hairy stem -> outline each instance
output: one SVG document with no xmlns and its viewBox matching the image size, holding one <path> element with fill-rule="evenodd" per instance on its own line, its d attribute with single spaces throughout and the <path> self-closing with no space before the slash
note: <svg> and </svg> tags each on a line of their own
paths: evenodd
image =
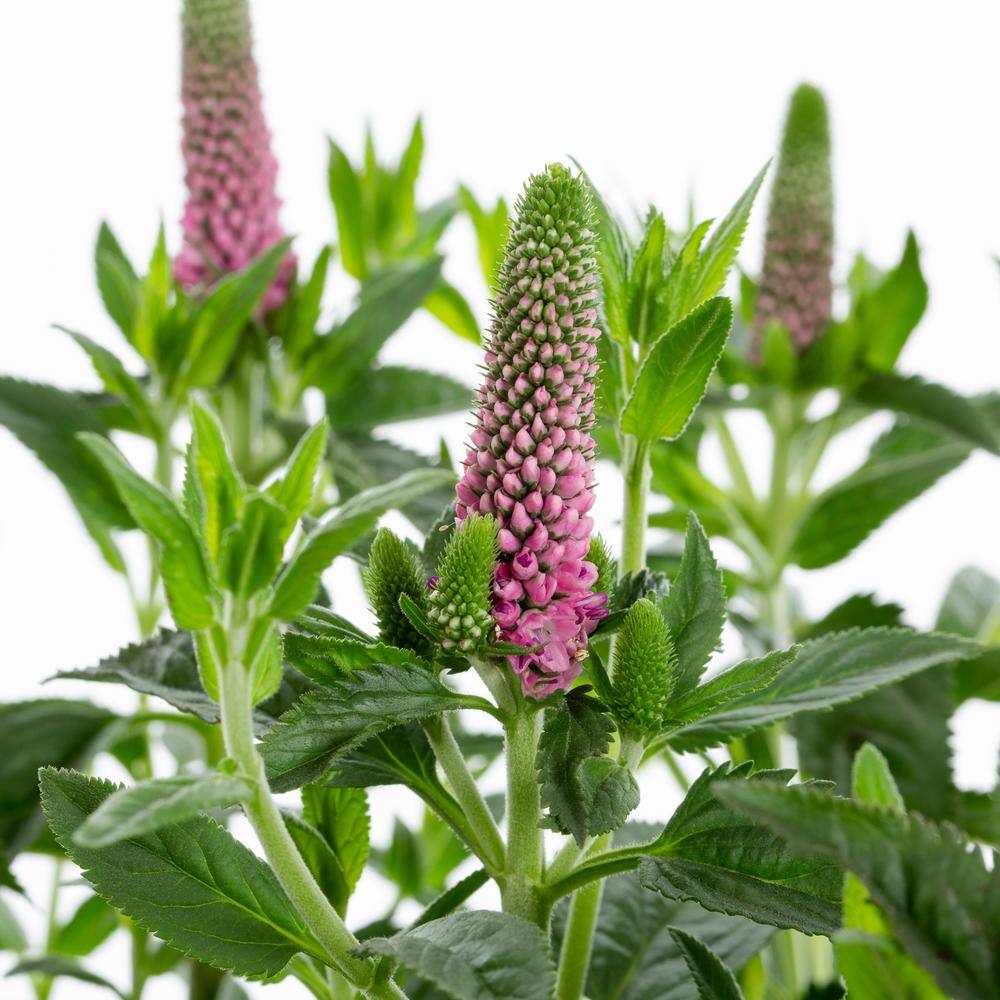
<svg viewBox="0 0 1000 1000">
<path fill-rule="evenodd" d="M 377 999 L 406 996 L 392 983 L 373 985 L 374 963 L 353 957 L 351 952 L 358 947 L 358 942 L 328 901 L 296 848 L 268 788 L 263 763 L 254 744 L 249 670 L 238 659 L 227 663 L 221 673 L 220 707 L 226 751 L 255 785 L 255 795 L 244 804 L 245 812 L 279 881 L 301 917 L 324 949 L 333 964 L 369 997 Z"/>
<path fill-rule="evenodd" d="M 541 808 L 536 769 L 537 746 L 540 734 L 541 713 L 529 710 L 522 702 L 518 710 L 505 725 L 507 741 L 507 797 L 508 831 L 507 859 L 502 889 L 503 909 L 544 926 L 546 918 L 540 905 L 537 888 L 542 878 L 544 863 L 542 832 L 539 827 Z"/>
<path fill-rule="evenodd" d="M 622 574 L 641 571 L 645 564 L 646 506 L 651 474 L 648 449 L 630 436 L 625 442 L 624 481 L 621 570 Z"/>
<path fill-rule="evenodd" d="M 470 845 L 492 875 L 498 874 L 503 868 L 505 860 L 505 849 L 503 840 L 494 818 L 481 794 L 445 716 L 437 716 L 424 720 L 423 727 L 439 764 L 447 779 L 452 793 L 461 807 L 467 820 L 475 842 Z"/>
</svg>

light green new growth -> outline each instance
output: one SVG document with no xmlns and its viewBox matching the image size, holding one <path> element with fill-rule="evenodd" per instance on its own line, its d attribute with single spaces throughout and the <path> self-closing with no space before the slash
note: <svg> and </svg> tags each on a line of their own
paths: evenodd
<svg viewBox="0 0 1000 1000">
<path fill-rule="evenodd" d="M 594 593 L 610 595 L 613 591 L 618 578 L 618 565 L 607 542 L 598 532 L 591 536 L 586 559 L 598 569 L 598 576 L 592 588 Z"/>
<path fill-rule="evenodd" d="M 651 736 L 661 728 L 669 699 L 676 667 L 676 655 L 669 629 L 655 604 L 644 598 L 633 604 L 617 637 L 613 655 L 613 677 L 614 703 L 611 707 L 623 731 L 638 737 Z"/>
<path fill-rule="evenodd" d="M 439 579 L 429 601 L 428 617 L 443 633 L 442 647 L 463 652 L 471 651 L 492 639 L 495 629 L 492 613 L 491 590 L 498 553 L 498 525 L 493 517 L 475 514 L 469 516 L 456 529 L 445 550 L 438 567 Z"/>
<path fill-rule="evenodd" d="M 400 608 L 399 597 L 404 594 L 420 607 L 424 606 L 428 594 L 427 581 L 416 556 L 398 536 L 388 529 L 382 527 L 377 534 L 370 550 L 368 567 L 362 574 L 363 583 L 378 623 L 380 639 L 391 645 L 423 652 L 428 646 L 427 640 L 415 630 Z"/>
</svg>

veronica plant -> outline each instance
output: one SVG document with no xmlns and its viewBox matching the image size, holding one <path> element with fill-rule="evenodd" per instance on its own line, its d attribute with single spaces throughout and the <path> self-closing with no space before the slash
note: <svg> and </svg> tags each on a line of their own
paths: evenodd
<svg viewBox="0 0 1000 1000">
<path fill-rule="evenodd" d="M 326 425 L 308 429 L 281 470 L 257 487 L 240 474 L 216 414 L 196 399 L 181 498 L 142 477 L 103 435 L 85 432 L 78 441 L 155 548 L 175 627 L 66 677 L 121 682 L 174 707 L 157 718 L 221 737 L 221 750 L 208 762 L 122 786 L 76 771 L 73 746 L 110 723 L 96 710 L 50 732 L 79 734 L 41 774 L 41 803 L 52 835 L 106 903 L 203 969 L 270 983 L 294 976 L 317 998 L 427 996 L 572 1000 L 656 993 L 740 997 L 763 972 L 774 989 L 782 980 L 760 955 L 778 928 L 836 940 L 845 977 L 874 956 L 889 956 L 906 979 L 962 998 L 996 996 L 1000 913 L 995 913 L 996 879 L 956 832 L 906 812 L 885 759 L 866 747 L 854 763 L 852 798 L 837 798 L 826 781 L 788 785 L 794 773 L 727 762 L 704 769 L 672 816 L 652 825 L 626 822 L 641 799 L 636 771 L 649 759 L 731 746 L 782 720 L 852 702 L 866 693 L 959 661 L 969 678 L 982 675 L 983 645 L 963 635 L 916 632 L 898 625 L 837 629 L 705 675 L 727 618 L 724 579 L 701 525 L 692 514 L 677 572 L 670 581 L 642 566 L 620 574 L 605 544 L 590 535 L 593 400 L 600 341 L 594 205 L 586 182 L 558 165 L 529 180 L 518 206 L 499 275 L 483 383 L 458 498 L 421 549 L 382 528 L 370 546 L 364 580 L 378 626 L 373 635 L 325 606 L 320 577 L 328 564 L 370 534 L 382 512 L 426 485 L 405 481 L 330 504 L 322 499 Z M 426 898 L 414 875 L 434 872 L 444 890 L 414 919 L 358 928 L 349 906 L 369 859 L 409 896 Z M 635 400 L 668 397 L 674 422 L 686 423 L 704 386 L 702 352 L 656 350 L 636 374 Z M 366 788 L 403 785 L 428 808 L 419 864 L 400 825 L 386 848 L 370 846 Z M 497 753 L 494 731 L 502 731 L 507 790 L 499 803 L 483 793 L 480 761 Z M 213 817 L 236 807 L 250 820 L 265 857 L 255 855 Z M 19 967 L 96 978 L 94 970 L 47 955 Z M 132 994 L 138 996 L 159 952 L 145 937 Z M 623 562 L 646 547 L 641 524 L 625 524 Z M 928 866 L 950 885 L 914 904 Z M 501 909 L 466 908 L 490 882 L 498 889 Z M 698 323 L 726 318 L 721 301 L 690 312 Z M 299 790 L 297 806 L 273 796 Z"/>
</svg>

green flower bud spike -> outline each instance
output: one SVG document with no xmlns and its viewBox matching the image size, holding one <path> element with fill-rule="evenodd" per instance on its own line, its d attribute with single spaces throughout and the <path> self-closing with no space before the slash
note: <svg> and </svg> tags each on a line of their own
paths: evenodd
<svg viewBox="0 0 1000 1000">
<path fill-rule="evenodd" d="M 416 554 L 390 530 L 382 527 L 377 534 L 370 550 L 368 567 L 362 574 L 363 583 L 378 623 L 380 639 L 388 644 L 422 653 L 428 650 L 428 642 L 411 624 L 399 606 L 400 595 L 405 594 L 421 608 L 425 606 L 428 594 L 427 581 Z"/>
<path fill-rule="evenodd" d="M 610 707 L 625 734 L 640 738 L 652 736 L 661 729 L 667 709 L 676 666 L 676 655 L 669 629 L 656 605 L 643 597 L 632 605 L 616 638 L 613 656 L 613 703 Z"/>
<path fill-rule="evenodd" d="M 442 633 L 442 648 L 466 653 L 492 641 L 497 630 L 492 611 L 491 591 L 498 554 L 498 525 L 494 517 L 471 514 L 457 527 L 448 543 L 438 568 L 439 576 L 429 600 L 428 618 Z"/>
</svg>

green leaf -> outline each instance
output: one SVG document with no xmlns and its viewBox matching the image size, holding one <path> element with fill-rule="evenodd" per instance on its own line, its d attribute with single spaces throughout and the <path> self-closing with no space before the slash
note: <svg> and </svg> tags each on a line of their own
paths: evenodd
<svg viewBox="0 0 1000 1000">
<path fill-rule="evenodd" d="M 14 913 L 0 895 L 0 952 L 7 951 L 19 954 L 28 949 L 28 942 L 23 929 Z"/>
<path fill-rule="evenodd" d="M 480 868 L 456 883 L 433 900 L 419 917 L 410 925 L 411 929 L 453 913 L 479 889 L 489 882 L 490 877 L 485 869 Z"/>
<path fill-rule="evenodd" d="M 942 477 L 963 463 L 970 453 L 968 446 L 947 435 L 916 425 L 898 423 L 874 443 L 864 464 L 851 475 L 830 487 L 815 499 L 794 540 L 792 557 L 797 564 L 808 569 L 821 568 L 842 559 L 894 514 L 935 484 Z"/>
<path fill-rule="evenodd" d="M 417 419 L 469 409 L 473 394 L 464 384 L 443 374 L 401 366 L 382 366 L 361 372 L 353 381 L 351 393 L 332 396 L 327 400 L 327 415 L 335 428 L 370 428 L 400 421 Z M 358 406 L 358 400 L 364 400 L 364 406 Z"/>
<path fill-rule="evenodd" d="M 364 226 L 364 209 L 360 181 L 348 158 L 339 145 L 329 139 L 328 185 L 337 220 L 340 255 L 345 269 L 349 275 L 362 281 L 367 275 L 368 269 L 366 255 L 366 236 Z"/>
<path fill-rule="evenodd" d="M 404 968 L 433 983 L 445 996 L 460 1000 L 549 1000 L 555 988 L 555 968 L 549 955 L 546 935 L 536 926 L 513 915 L 492 911 L 458 912 L 386 938 L 371 938 L 362 945 L 362 954 L 388 956 Z"/>
<path fill-rule="evenodd" d="M 295 632 L 287 632 L 284 637 L 284 651 L 287 660 L 308 677 L 320 684 L 339 679 L 355 670 L 365 669 L 376 664 L 404 666 L 412 663 L 432 669 L 420 656 L 409 650 L 391 646 L 381 642 L 367 642 L 350 637 L 321 635 L 307 635 Z"/>
<path fill-rule="evenodd" d="M 122 398 L 143 433 L 154 438 L 160 434 L 159 420 L 150 401 L 149 390 L 136 378 L 128 373 L 120 359 L 110 351 L 84 335 L 57 325 L 59 330 L 68 334 L 88 356 L 96 373 L 107 391 Z"/>
<path fill-rule="evenodd" d="M 157 354 L 162 354 L 162 344 L 158 343 L 169 307 L 168 302 L 172 286 L 170 257 L 166 245 L 165 230 L 161 219 L 154 248 L 150 258 L 147 273 L 140 283 L 138 309 L 129 336 L 130 341 L 143 358 L 151 362 Z"/>
<path fill-rule="evenodd" d="M 306 362 L 302 377 L 306 384 L 315 385 L 328 395 L 335 396 L 350 389 L 356 376 L 371 365 L 383 345 L 421 305 L 440 279 L 442 259 L 439 255 L 422 259 L 399 262 L 387 266 L 365 281 L 360 290 L 357 307 L 329 336 L 320 341 Z"/>
<path fill-rule="evenodd" d="M 327 783 L 331 786 L 363 788 L 382 785 L 405 784 L 421 794 L 432 790 L 443 789 L 437 777 L 436 760 L 422 727 L 414 722 L 392 727 L 372 737 L 358 747 L 337 758 Z"/>
<path fill-rule="evenodd" d="M 678 668 L 672 691 L 672 697 L 681 697 L 695 687 L 712 653 L 719 648 L 726 612 L 726 593 L 722 576 L 704 531 L 696 516 L 692 512 L 689 516 L 684 551 L 677 576 L 661 606 L 676 651 Z"/>
<path fill-rule="evenodd" d="M 706 299 L 721 292 L 741 246 L 754 202 L 770 165 L 769 161 L 761 169 L 728 213 L 714 228 L 701 249 L 698 260 L 698 272 L 694 295 L 689 307 L 697 306 Z"/>
<path fill-rule="evenodd" d="M 874 628 L 832 633 L 804 644 L 794 659 L 778 673 L 773 682 L 731 703 L 720 711 L 684 725 L 669 735 L 669 745 L 680 750 L 694 750 L 724 743 L 777 721 L 805 712 L 822 710 L 857 699 L 870 692 L 926 669 L 975 655 L 979 647 L 967 640 L 937 633 L 921 633 L 906 629 Z"/>
<path fill-rule="evenodd" d="M 599 702 L 587 694 L 585 690 L 577 688 L 546 710 L 536 761 L 539 777 L 541 805 L 548 810 L 547 817 L 557 829 L 572 834 L 580 846 L 586 840 L 593 817 L 593 800 L 588 798 L 581 787 L 581 766 L 589 759 L 603 757 L 608 751 L 614 724 Z"/>
<path fill-rule="evenodd" d="M 733 974 L 710 948 L 699 939 L 677 928 L 670 928 L 670 934 L 682 955 L 695 983 L 700 1000 L 742 1000 L 743 994 Z"/>
<path fill-rule="evenodd" d="M 39 808 L 38 787 L 38 769 L 43 766 L 82 767 L 87 765 L 109 726 L 117 717 L 111 712 L 83 701 L 58 700 L 52 699 L 0 705 L 0 856 L 10 858 L 33 844 L 44 824 Z"/>
<path fill-rule="evenodd" d="M 156 696 L 183 712 L 191 714 L 209 724 L 219 722 L 219 705 L 207 694 L 201 682 L 192 639 L 189 633 L 161 629 L 157 634 L 138 644 L 129 645 L 92 667 L 59 672 L 56 676 L 60 678 L 102 682 L 123 683 L 138 693 Z M 296 671 L 286 670 L 278 693 L 255 708 L 254 719 L 257 730 L 265 730 L 305 692 L 312 689 L 314 685 Z M 50 760 L 39 763 L 58 763 Z"/>
<path fill-rule="evenodd" d="M 107 979 L 86 969 L 73 959 L 55 955 L 46 955 L 35 958 L 19 960 L 6 974 L 8 978 L 25 974 L 45 976 L 50 979 L 67 978 L 106 989 L 124 1000 L 125 994 Z"/>
<path fill-rule="evenodd" d="M 480 205 L 470 190 L 464 185 L 460 185 L 458 195 L 460 209 L 469 216 L 475 232 L 480 266 L 484 279 L 491 288 L 497 271 L 501 261 L 509 227 L 507 204 L 502 197 L 498 199 L 493 209 L 489 210 Z"/>
<path fill-rule="evenodd" d="M 640 369 L 622 413 L 621 426 L 624 431 L 635 436 L 646 447 L 659 438 L 673 440 L 684 430 L 705 392 L 709 378 L 723 350 L 732 322 L 732 306 L 726 298 L 713 298 L 704 303 L 673 326 L 654 343 Z"/>
<path fill-rule="evenodd" d="M 608 757 L 588 757 L 581 762 L 576 775 L 579 792 L 579 803 L 582 811 L 586 816 L 586 831 L 588 836 L 595 836 L 611 832 L 621 827 L 639 803 L 640 797 L 638 784 L 628 767 Z"/>
<path fill-rule="evenodd" d="M 207 297 L 196 315 L 181 373 L 179 388 L 186 389 L 215 385 L 225 372 L 242 333 L 249 322 L 265 293 L 271 285 L 289 249 L 291 240 L 286 238 L 264 251 L 243 270 L 220 281 Z"/>
<path fill-rule="evenodd" d="M 238 975 L 256 977 L 274 977 L 300 950 L 322 959 L 322 953 L 301 922 L 268 866 L 214 821 L 204 816 L 102 849 L 88 849 L 77 846 L 73 836 L 85 820 L 117 789 L 112 783 L 69 771 L 46 768 L 41 773 L 42 805 L 55 837 L 97 892 L 134 921 L 190 957 Z"/>
<path fill-rule="evenodd" d="M 204 811 L 227 808 L 252 799 L 255 793 L 254 785 L 244 776 L 210 773 L 203 775 L 182 775 L 145 781 L 133 786 L 125 787 L 109 796 L 74 833 L 74 842 L 82 848 L 101 848 L 182 822 Z"/>
<path fill-rule="evenodd" d="M 184 518 L 172 497 L 160 487 L 147 481 L 139 475 L 110 441 L 90 432 L 79 435 L 81 439 L 106 470 L 136 523 L 162 547 L 161 574 L 171 612 L 178 626 L 195 630 L 208 627 L 214 620 L 214 611 L 210 593 L 210 586 L 201 548 L 190 525 Z"/>
<path fill-rule="evenodd" d="M 353 892 L 367 862 L 369 849 L 369 821 L 367 797 L 363 789 L 343 787 L 331 787 L 313 784 L 305 786 L 302 791 L 304 819 L 319 832 L 338 858 L 344 872 L 349 892 Z"/>
<path fill-rule="evenodd" d="M 197 527 L 210 559 L 216 566 L 220 566 L 224 536 L 236 525 L 246 490 L 231 456 L 221 424 L 215 414 L 196 398 L 190 406 L 192 433 L 187 455 L 184 495 L 188 516 Z"/>
<path fill-rule="evenodd" d="M 449 329 L 464 339 L 478 346 L 481 342 L 479 323 L 468 302 L 459 290 L 442 278 L 424 301 L 423 305 L 429 312 Z"/>
<path fill-rule="evenodd" d="M 937 629 L 969 637 L 985 643 L 1000 643 L 1000 581 L 976 567 L 965 567 L 958 572 L 951 581 L 940 608 L 935 626 Z"/>
<path fill-rule="evenodd" d="M 86 956 L 98 948 L 119 926 L 118 914 L 99 896 L 89 896 L 79 906 L 68 921 L 60 927 L 54 941 L 53 950 L 59 954 L 80 957 Z"/>
<path fill-rule="evenodd" d="M 392 481 L 357 494 L 349 499 L 324 522 L 307 536 L 303 545 L 287 564 L 277 582 L 269 613 L 276 618 L 286 620 L 294 619 L 315 597 L 322 573 L 338 555 L 373 529 L 379 516 L 388 509 L 401 507 L 438 485 L 453 480 L 452 471 L 443 469 L 422 469 L 407 473 Z"/>
<path fill-rule="evenodd" d="M 861 292 L 851 319 L 861 326 L 866 360 L 875 369 L 888 372 L 893 368 L 906 342 L 922 316 L 927 304 L 928 290 L 920 268 L 919 253 L 914 234 L 909 231 L 900 263 L 875 287 Z"/>
<path fill-rule="evenodd" d="M 904 803 L 891 773 L 886 759 L 874 745 L 866 742 L 861 747 L 854 759 L 852 790 L 852 798 L 900 813 L 904 811 Z"/>
<path fill-rule="evenodd" d="M 104 435 L 108 430 L 96 409 L 78 394 L 46 385 L 0 376 L 0 421 L 59 479 L 108 563 L 119 572 L 124 572 L 125 566 L 111 535 L 112 529 L 134 528 L 134 522 L 104 468 L 76 436 L 81 430 Z"/>
<path fill-rule="evenodd" d="M 890 627 L 901 625 L 903 609 L 898 605 L 890 603 L 878 604 L 872 594 L 856 594 L 850 596 L 834 608 L 819 621 L 808 625 L 797 632 L 797 639 L 812 639 L 831 632 L 841 631 L 856 627 L 870 628 L 883 626 Z M 956 631 L 938 625 L 936 630 L 950 632 Z"/>
<path fill-rule="evenodd" d="M 729 783 L 717 793 L 729 806 L 771 827 L 794 843 L 808 844 L 809 849 L 840 861 L 864 883 L 875 902 L 888 919 L 897 939 L 909 954 L 932 974 L 945 993 L 960 1000 L 983 1000 L 1000 996 L 1000 869 L 988 871 L 979 852 L 970 850 L 949 827 L 937 827 L 916 816 L 901 815 L 876 806 L 819 794 L 806 787 L 780 788 L 773 786 Z"/>
<path fill-rule="evenodd" d="M 493 712 L 492 705 L 483 698 L 455 693 L 420 666 L 376 666 L 357 672 L 307 695 L 286 714 L 265 737 L 260 747 L 272 788 L 277 791 L 286 791 L 323 777 L 330 769 L 336 757 L 353 749 L 378 732 L 403 722 L 461 708 L 480 708 Z"/>
<path fill-rule="evenodd" d="M 759 923 L 799 930 L 807 934 L 830 934 L 839 927 L 842 873 L 838 865 L 810 850 L 794 848 L 763 826 L 748 822 L 716 797 L 718 786 L 784 787 L 794 771 L 750 771 L 750 762 L 731 768 L 728 764 L 705 770 L 692 786 L 664 830 L 640 864 L 639 875 L 642 885 L 672 899 L 693 900 L 709 910 L 745 917 Z"/>
<path fill-rule="evenodd" d="M 890 372 L 875 372 L 866 378 L 855 390 L 856 397 L 867 406 L 888 410 L 920 420 L 956 437 L 970 446 L 981 447 L 994 454 L 1000 453 L 1000 445 L 996 432 L 983 412 L 967 399 L 946 386 L 926 381 L 918 375 L 905 376 Z"/>
<path fill-rule="evenodd" d="M 657 308 L 664 280 L 664 269 L 666 234 L 666 226 L 662 214 L 651 209 L 646 219 L 642 238 L 637 248 L 628 274 L 627 295 L 627 319 L 629 335 L 640 345 L 640 352 L 644 354 L 646 346 L 664 333 L 665 327 L 662 323 L 669 320 L 659 315 L 662 311 Z"/>
<path fill-rule="evenodd" d="M 115 235 L 106 222 L 102 222 L 99 230 L 95 248 L 95 269 L 98 288 L 107 313 L 130 342 L 139 306 L 140 282 L 133 268 Z"/>
<path fill-rule="evenodd" d="M 283 331 L 284 346 L 290 356 L 299 358 L 310 348 L 315 337 L 322 306 L 322 297 L 333 250 L 328 244 L 322 248 L 317 257 L 307 281 L 299 287 L 294 300 L 292 315 L 287 326 Z"/>
<path fill-rule="evenodd" d="M 317 478 L 326 452 L 329 424 L 323 418 L 310 428 L 298 441 L 288 461 L 285 475 L 276 482 L 270 492 L 286 514 L 282 542 L 287 541 L 299 520 L 310 509 L 316 490 Z"/>
</svg>

